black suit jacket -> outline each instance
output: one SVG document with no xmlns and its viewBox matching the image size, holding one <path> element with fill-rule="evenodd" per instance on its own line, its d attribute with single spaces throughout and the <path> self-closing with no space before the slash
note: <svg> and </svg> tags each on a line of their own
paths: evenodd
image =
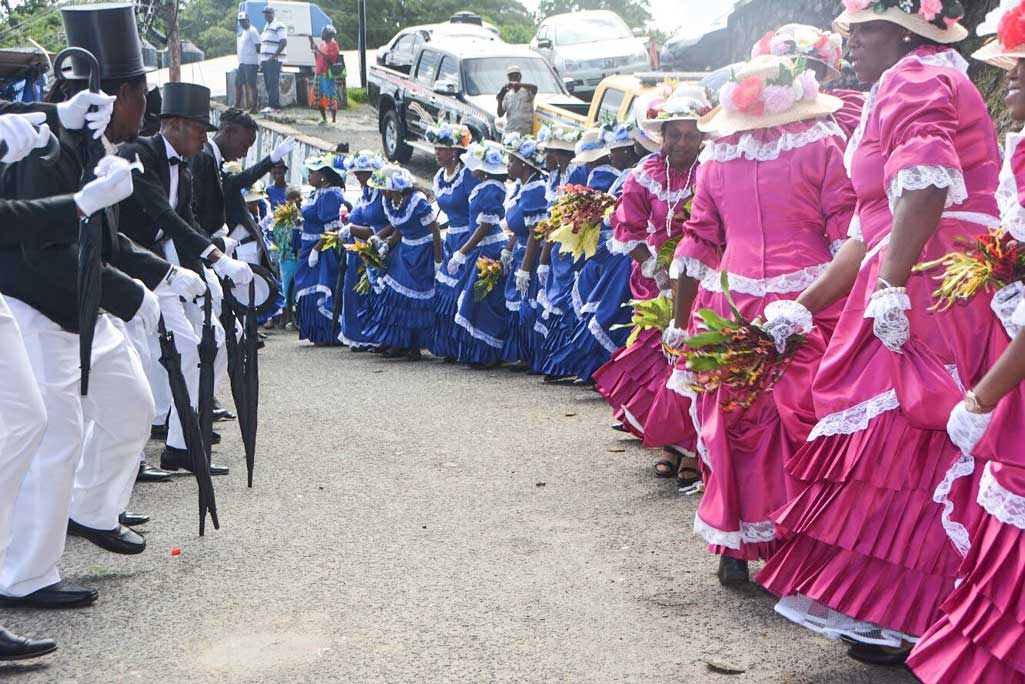
<svg viewBox="0 0 1025 684">
<path fill-rule="evenodd" d="M 179 172 L 177 207 L 171 207 L 169 202 L 170 180 L 170 168 L 163 137 L 159 134 L 119 146 L 118 155 L 133 161 L 137 155 L 144 167 L 144 173 L 135 175 L 133 195 L 120 204 L 122 231 L 141 245 L 160 254 L 157 236 L 161 230 L 164 237 L 172 240 L 182 264 L 196 269 L 202 253 L 213 244 L 196 222 L 192 210 L 193 178 L 186 163 L 178 163 Z"/>
<path fill-rule="evenodd" d="M 78 332 L 77 298 L 78 242 L 49 241 L 50 237 L 67 238 L 69 234 L 77 236 L 79 222 L 73 201 L 68 196 L 80 188 L 85 140 L 81 134 L 62 130 L 54 107 L 47 105 L 0 104 L 0 114 L 27 111 L 45 111 L 51 130 L 57 133 L 61 146 L 60 157 L 54 166 L 46 167 L 32 156 L 12 165 L 0 165 L 0 198 L 13 201 L 6 204 L 4 216 L 20 221 L 29 215 L 33 227 L 41 231 L 30 242 L 13 243 L 5 240 L 0 246 L 0 293 L 19 299 L 40 311 L 67 331 Z M 168 272 L 170 264 L 133 244 L 129 238 L 118 232 L 118 212 L 110 211 L 103 235 L 103 259 L 101 308 L 127 321 L 134 316 L 142 302 L 143 290 L 132 278 L 139 278 L 150 288 L 156 287 Z M 15 224 L 13 228 L 20 233 L 28 226 Z"/>
</svg>

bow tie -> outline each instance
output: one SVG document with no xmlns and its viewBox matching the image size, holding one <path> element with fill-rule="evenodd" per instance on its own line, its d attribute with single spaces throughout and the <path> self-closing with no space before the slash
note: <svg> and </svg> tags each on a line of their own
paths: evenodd
<svg viewBox="0 0 1025 684">
<path fill-rule="evenodd" d="M 168 159 L 169 166 L 173 166 L 178 165 L 182 160 L 178 157 L 172 157 Z"/>
</svg>

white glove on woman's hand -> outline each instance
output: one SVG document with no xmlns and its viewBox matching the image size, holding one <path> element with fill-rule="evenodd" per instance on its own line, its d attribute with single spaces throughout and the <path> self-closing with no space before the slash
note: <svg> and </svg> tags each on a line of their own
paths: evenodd
<svg viewBox="0 0 1025 684">
<path fill-rule="evenodd" d="M 319 262 L 319 251 L 315 249 L 312 249 L 308 257 L 308 265 L 310 269 L 316 268 Z"/>
<path fill-rule="evenodd" d="M 386 241 L 380 241 L 378 248 L 378 252 L 381 259 L 383 259 L 387 256 L 390 251 L 390 244 Z"/>
<path fill-rule="evenodd" d="M 190 270 L 176 266 L 172 266 L 163 282 L 169 287 L 180 297 L 190 302 L 206 293 L 206 283 L 202 277 Z"/>
<path fill-rule="evenodd" d="M 653 255 L 641 264 L 641 272 L 644 277 L 651 279 L 655 279 L 657 268 L 657 257 Z"/>
<path fill-rule="evenodd" d="M 132 320 L 138 321 L 141 325 L 146 335 L 152 335 L 157 331 L 159 320 L 161 315 L 158 297 L 151 291 L 139 280 L 135 278 L 135 282 L 143 289 L 143 298 L 139 308 L 134 315 Z"/>
<path fill-rule="evenodd" d="M 773 340 L 776 350 L 781 354 L 785 353 L 787 346 L 787 342 L 792 335 L 799 334 L 806 334 L 812 330 L 812 314 L 806 307 L 794 300 L 778 300 L 767 305 L 764 312 L 766 320 L 762 328 Z"/>
<path fill-rule="evenodd" d="M 951 441 L 967 455 L 971 455 L 986 431 L 992 419 L 993 413 L 978 414 L 969 412 L 962 401 L 955 406 L 950 415 L 947 425 L 947 431 Z"/>
<path fill-rule="evenodd" d="M 991 309 L 998 318 L 1010 338 L 1014 339 L 1021 328 L 1012 319 L 1016 309 L 1025 299 L 1025 285 L 1020 281 L 1016 281 L 996 291 L 991 301 Z"/>
<path fill-rule="evenodd" d="M 102 93 L 95 93 L 85 90 L 78 93 L 66 101 L 56 105 L 58 116 L 62 125 L 65 129 L 74 131 L 79 130 L 86 126 L 93 132 L 93 138 L 98 139 L 102 136 L 111 118 L 113 107 L 116 97 Z M 98 107 L 96 111 L 88 111 L 94 106 Z"/>
<path fill-rule="evenodd" d="M 221 278 L 226 278 L 231 280 L 233 284 L 237 286 L 246 285 L 253 280 L 253 274 L 249 264 L 223 255 L 211 266 L 215 273 Z"/>
<path fill-rule="evenodd" d="M 271 161 L 276 164 L 281 161 L 284 157 L 292 152 L 296 145 L 296 139 L 290 136 L 276 144 L 269 156 Z"/>
<path fill-rule="evenodd" d="M 672 319 L 662 333 L 662 343 L 666 346 L 673 349 L 680 349 L 687 336 L 686 330 L 677 328 L 675 324 L 675 319 Z"/>
<path fill-rule="evenodd" d="M 7 145 L 7 151 L 0 161 L 6 164 L 13 164 L 23 159 L 35 149 L 42 148 L 48 144 L 50 137 L 50 130 L 46 122 L 46 115 L 42 111 L 22 114 L 9 114 L 0 116 L 0 139 Z"/>
<path fill-rule="evenodd" d="M 546 283 L 550 270 L 550 265 L 539 265 L 536 270 L 537 279 L 538 279 L 539 286 L 544 287 Z"/>
<path fill-rule="evenodd" d="M 508 272 L 511 268 L 513 261 L 513 252 L 508 249 L 503 249 L 500 256 L 500 262 L 503 268 L 503 272 Z"/>
<path fill-rule="evenodd" d="M 515 281 L 515 286 L 517 290 L 522 296 L 526 297 L 529 292 L 531 275 L 530 272 L 521 269 L 516 271 L 514 275 Z"/>
<path fill-rule="evenodd" d="M 443 266 L 443 261 L 435 261 L 434 264 L 434 271 L 436 275 L 440 272 Z"/>
<path fill-rule="evenodd" d="M 671 285 L 671 280 L 669 272 L 663 269 L 659 269 L 654 274 L 654 279 L 659 290 L 664 292 L 670 289 Z"/>
<path fill-rule="evenodd" d="M 132 175 L 132 166 L 127 160 L 114 156 L 105 156 L 95 167 L 96 178 L 85 185 L 74 196 L 74 201 L 84 216 L 90 216 L 100 210 L 113 205 L 131 196 L 134 190 Z"/>
<path fill-rule="evenodd" d="M 910 300 L 902 288 L 890 288 L 873 293 L 865 313 L 865 317 L 874 319 L 873 330 L 876 337 L 890 350 L 897 353 L 902 353 L 900 347 L 910 339 L 910 324 L 905 312 L 911 309 Z"/>
<path fill-rule="evenodd" d="M 466 263 L 467 259 L 466 255 L 460 251 L 456 251 L 452 256 L 449 261 L 446 268 L 447 271 L 450 276 L 455 276 L 463 265 Z"/>
<path fill-rule="evenodd" d="M 341 227 L 338 232 L 338 240 L 342 242 L 348 241 L 351 237 L 351 226 L 346 224 Z"/>
</svg>

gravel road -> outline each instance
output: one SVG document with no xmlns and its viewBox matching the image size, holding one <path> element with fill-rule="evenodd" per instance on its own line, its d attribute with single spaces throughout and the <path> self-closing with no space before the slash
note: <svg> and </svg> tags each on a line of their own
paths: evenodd
<svg viewBox="0 0 1025 684">
<path fill-rule="evenodd" d="M 846 658 L 843 646 L 820 639 L 774 615 L 772 598 L 754 586 L 741 591 L 724 590 L 715 581 L 715 561 L 689 532 L 697 502 L 651 476 L 651 455 L 609 428 L 609 411 L 597 394 L 575 386 L 542 386 L 537 378 L 503 371 L 472 371 L 430 360 L 418 364 L 307 346 L 291 334 L 274 333 L 262 355 L 262 416 L 255 486 L 246 490 L 241 444 L 235 423 L 219 423 L 224 439 L 214 459 L 232 467 L 231 475 L 216 480 L 222 529 L 197 538 L 194 480 L 137 486 L 131 509 L 150 514 L 147 552 L 134 558 L 111 555 L 80 539 L 70 539 L 62 566 L 66 577 L 98 587 L 102 596 L 94 607 L 60 612 L 6 611 L 1 622 L 26 634 L 55 636 L 60 651 L 32 664 L 0 666 L 0 675 L 20 684 L 138 682 L 431 684 L 536 683 L 682 683 L 892 684 L 913 682 L 909 675 L 862 666 Z M 156 463 L 158 444 L 150 442 L 149 459 Z"/>
</svg>

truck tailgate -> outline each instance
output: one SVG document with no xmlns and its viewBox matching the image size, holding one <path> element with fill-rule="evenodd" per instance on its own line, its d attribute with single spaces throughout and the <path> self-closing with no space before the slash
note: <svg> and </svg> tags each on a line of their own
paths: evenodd
<svg viewBox="0 0 1025 684">
<path fill-rule="evenodd" d="M 541 103 L 536 106 L 535 110 L 534 127 L 536 132 L 543 126 L 570 128 L 586 128 L 587 117 L 575 113 L 553 104 L 547 104 Z"/>
</svg>

